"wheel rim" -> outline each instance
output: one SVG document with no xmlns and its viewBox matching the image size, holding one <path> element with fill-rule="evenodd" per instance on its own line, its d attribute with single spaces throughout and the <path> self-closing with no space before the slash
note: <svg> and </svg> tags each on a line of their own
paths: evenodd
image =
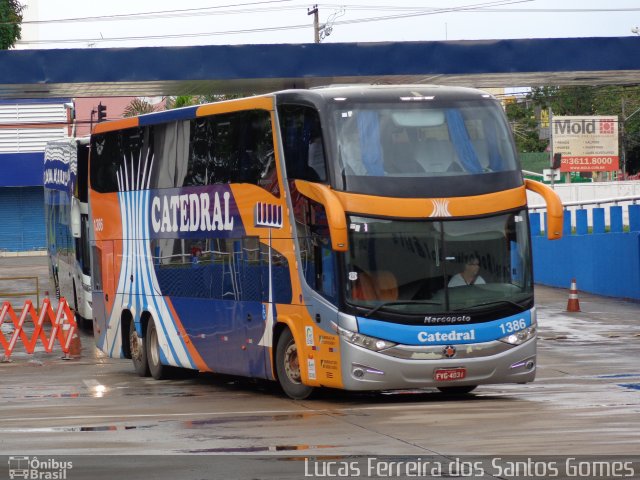
<svg viewBox="0 0 640 480">
<path fill-rule="evenodd" d="M 141 361 L 142 359 L 143 346 L 142 339 L 138 337 L 137 333 L 135 329 L 133 329 L 130 335 L 130 345 L 131 355 L 133 359 L 137 361 Z"/>
<path fill-rule="evenodd" d="M 290 381 L 297 384 L 301 383 L 301 378 L 298 354 L 297 353 L 297 348 L 294 342 L 291 342 L 287 347 L 285 351 L 284 360 L 284 366 L 285 372 L 287 376 Z"/>
<path fill-rule="evenodd" d="M 154 365 L 159 365 L 159 356 L 158 347 L 157 334 L 155 328 L 152 328 L 149 333 L 150 337 L 150 354 L 151 360 Z"/>
</svg>

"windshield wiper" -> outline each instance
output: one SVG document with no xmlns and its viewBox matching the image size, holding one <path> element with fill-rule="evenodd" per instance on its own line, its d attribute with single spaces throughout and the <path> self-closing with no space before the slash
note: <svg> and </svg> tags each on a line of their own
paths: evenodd
<svg viewBox="0 0 640 480">
<path fill-rule="evenodd" d="M 503 305 L 505 304 L 513 306 L 519 309 L 525 309 L 524 305 L 510 300 L 497 300 L 499 301 L 494 301 L 481 303 L 463 307 L 452 310 L 457 311 L 473 309 L 480 307 L 495 305 Z"/>
<path fill-rule="evenodd" d="M 414 304 L 425 305 L 442 305 L 442 303 L 425 300 L 408 300 L 406 301 L 391 301 L 385 302 L 375 307 L 364 314 L 364 317 L 368 317 L 383 308 L 393 305 L 410 305 Z"/>
</svg>

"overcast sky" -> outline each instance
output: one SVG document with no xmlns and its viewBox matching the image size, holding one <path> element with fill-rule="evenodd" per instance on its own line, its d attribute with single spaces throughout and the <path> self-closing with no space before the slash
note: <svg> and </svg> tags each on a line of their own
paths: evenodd
<svg viewBox="0 0 640 480">
<path fill-rule="evenodd" d="M 299 43 L 313 42 L 312 16 L 306 14 L 313 3 L 297 0 L 135 0 L 110 0 L 102 2 L 82 0 L 20 0 L 26 5 L 23 38 L 17 48 L 68 48 L 222 44 Z M 320 24 L 334 20 L 330 34 L 322 42 L 350 42 L 470 40 L 513 38 L 591 37 L 604 36 L 631 36 L 633 27 L 640 26 L 640 0 L 437 0 L 431 1 L 399 0 L 346 0 L 333 3 L 318 2 Z"/>
</svg>

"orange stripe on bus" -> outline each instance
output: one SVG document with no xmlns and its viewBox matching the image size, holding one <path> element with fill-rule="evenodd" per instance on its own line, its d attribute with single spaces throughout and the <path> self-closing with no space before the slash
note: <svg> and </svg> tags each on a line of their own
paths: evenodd
<svg viewBox="0 0 640 480">
<path fill-rule="evenodd" d="M 198 370 L 203 371 L 212 371 L 207 365 L 196 349 L 188 335 L 184 327 L 180 321 L 179 317 L 169 297 L 164 297 L 167 305 L 171 313 L 182 338 L 194 361 Z"/>
<path fill-rule="evenodd" d="M 274 106 L 274 96 L 257 96 L 247 98 L 224 101 L 203 105 L 196 110 L 196 117 L 200 117 L 204 116 L 224 113 L 252 109 L 273 110 Z"/>
<path fill-rule="evenodd" d="M 124 129 L 133 128 L 139 126 L 139 121 L 138 117 L 129 117 L 124 119 L 99 123 L 94 126 L 92 134 L 97 134 Z"/>
<path fill-rule="evenodd" d="M 346 212 L 393 217 L 415 218 L 436 217 L 462 217 L 487 214 L 514 209 L 526 205 L 526 191 L 524 186 L 500 192 L 481 195 L 464 197 L 433 198 L 427 199 L 378 197 L 374 196 L 334 191 Z"/>
</svg>

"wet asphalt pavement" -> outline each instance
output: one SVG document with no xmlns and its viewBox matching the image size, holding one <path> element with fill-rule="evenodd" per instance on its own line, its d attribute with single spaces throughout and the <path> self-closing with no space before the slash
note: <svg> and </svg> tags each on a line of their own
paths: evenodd
<svg viewBox="0 0 640 480">
<path fill-rule="evenodd" d="M 458 455 L 635 455 L 640 450 L 640 304 L 580 293 L 581 312 L 566 313 L 568 290 L 536 287 L 539 327 L 537 380 L 531 384 L 483 386 L 464 398 L 452 398 L 431 389 L 369 394 L 323 391 L 313 400 L 295 401 L 286 398 L 274 384 L 206 374 L 163 381 L 136 377 L 129 360 L 108 359 L 94 348 L 90 332 L 82 332 L 82 357 L 67 362 L 59 349 L 48 355 L 41 350 L 32 355 L 16 350 L 10 362 L 0 363 L 0 451 L 7 455 L 162 455 L 163 463 L 145 456 L 146 473 L 157 478 L 176 478 L 168 456 L 190 454 L 298 456 L 413 455 L 449 458 Z M 283 479 L 304 477 L 299 463 L 261 465 L 248 460 L 219 466 L 226 478 L 260 478 L 254 471 L 278 471 Z M 46 279 L 46 258 L 25 261 L 0 259 L 0 278 L 13 271 L 29 271 Z M 115 462 L 105 471 L 115 474 L 125 463 Z M 193 478 L 223 478 L 210 474 L 193 473 Z M 206 472 L 208 463 L 199 460 L 191 463 L 195 473 L 201 462 Z M 66 478 L 86 478 L 78 469 Z M 105 473 L 90 478 L 108 478 Z"/>
</svg>

